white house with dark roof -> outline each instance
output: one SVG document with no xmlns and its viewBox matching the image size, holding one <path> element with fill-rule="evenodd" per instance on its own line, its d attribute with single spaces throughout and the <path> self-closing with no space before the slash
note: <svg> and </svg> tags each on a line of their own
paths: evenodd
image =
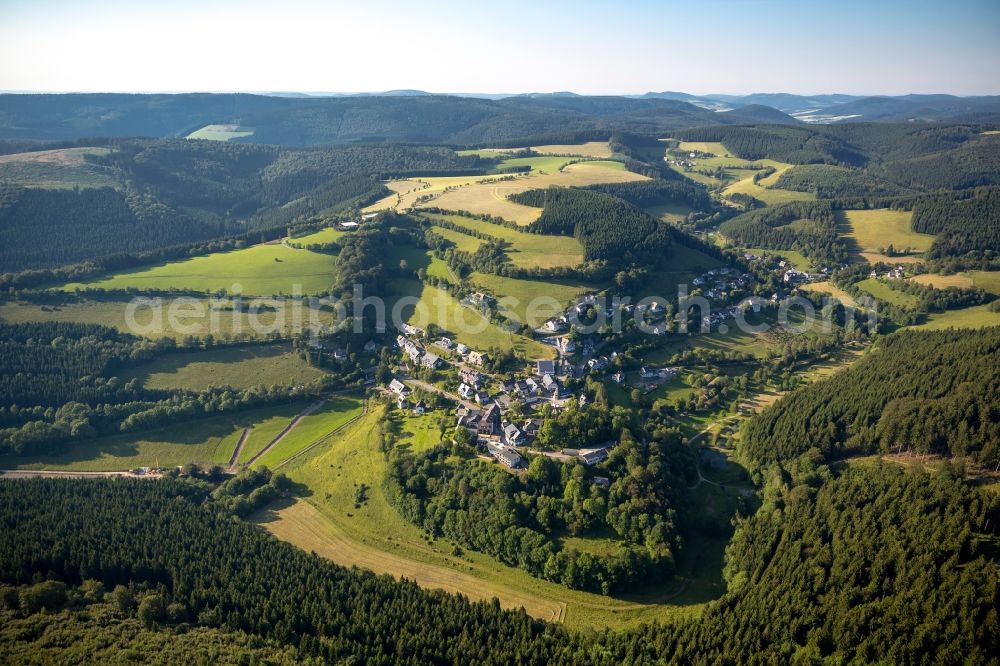
<svg viewBox="0 0 1000 666">
<path fill-rule="evenodd" d="M 397 379 L 393 379 L 390 383 L 388 387 L 390 391 L 402 397 L 408 396 L 412 391 L 407 386 Z"/>
</svg>

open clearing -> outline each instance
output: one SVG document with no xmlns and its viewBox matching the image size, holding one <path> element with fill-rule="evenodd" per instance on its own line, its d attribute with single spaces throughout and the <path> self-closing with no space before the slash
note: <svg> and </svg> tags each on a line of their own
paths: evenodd
<svg viewBox="0 0 1000 666">
<path fill-rule="evenodd" d="M 476 252 L 476 251 L 484 241 L 476 237 L 449 229 L 435 226 L 431 228 L 433 232 L 454 244 L 457 250 L 471 254 Z"/>
<path fill-rule="evenodd" d="M 520 267 L 536 268 L 573 267 L 583 262 L 583 249 L 578 239 L 567 236 L 553 236 L 528 233 L 462 215 L 446 215 L 427 213 L 422 215 L 431 220 L 445 220 L 453 224 L 502 239 L 510 244 L 507 253 L 512 263 Z M 476 248 L 481 241 L 471 236 L 464 236 L 475 242 Z M 457 232 L 451 231 L 455 236 L 462 235 Z M 451 241 L 452 236 L 442 234 Z"/>
<path fill-rule="evenodd" d="M 597 286 L 574 282 L 559 282 L 548 280 L 528 280 L 475 272 L 470 276 L 473 283 L 493 294 L 499 300 L 498 309 L 507 316 L 538 328 L 549 318 L 560 313 L 580 295 L 598 290 Z M 529 314 L 529 306 L 533 301 L 536 305 Z"/>
<path fill-rule="evenodd" d="M 216 292 L 222 290 L 234 293 L 240 290 L 243 295 L 261 295 L 292 294 L 296 284 L 303 294 L 316 294 L 330 289 L 336 259 L 333 255 L 288 247 L 279 243 L 267 243 L 229 252 L 215 253 L 128 271 L 84 281 L 65 284 L 61 288 L 67 292 L 85 288 L 181 290 L 201 292 Z"/>
<path fill-rule="evenodd" d="M 505 608 L 522 607 L 535 617 L 551 621 L 562 621 L 572 628 L 633 626 L 656 619 L 664 621 L 697 615 L 703 603 L 719 596 L 721 581 L 718 568 L 723 542 L 692 539 L 691 548 L 679 560 L 679 578 L 669 585 L 627 598 L 614 598 L 570 590 L 532 576 L 468 549 L 460 556 L 453 555 L 453 544 L 444 539 L 427 540 L 422 530 L 402 519 L 387 502 L 381 487 L 386 463 L 376 441 L 382 416 L 374 411 L 346 428 L 321 447 L 283 470 L 295 481 L 305 484 L 312 493 L 305 499 L 257 513 L 256 520 L 275 535 L 346 566 L 354 565 L 412 580 L 425 587 L 442 589 L 477 599 L 498 598 Z M 355 489 L 362 483 L 368 487 L 368 500 L 355 509 Z M 402 429 L 409 429 L 408 418 Z"/>
<path fill-rule="evenodd" d="M 110 149 L 99 147 L 80 147 L 0 155 L 0 183 L 52 189 L 66 188 L 117 187 L 117 182 L 108 169 L 86 161 L 87 156 L 99 156 L 108 154 Z"/>
<path fill-rule="evenodd" d="M 738 180 L 723 191 L 723 196 L 730 196 L 737 193 L 747 194 L 769 205 L 773 205 L 795 201 L 804 201 L 815 200 L 815 194 L 810 192 L 803 192 L 781 189 L 774 186 L 777 181 L 783 173 L 792 167 L 792 165 L 770 160 L 759 160 L 755 163 L 773 167 L 777 171 L 754 184 L 753 177 L 759 172 L 755 171 Z"/>
<path fill-rule="evenodd" d="M 919 261 L 917 255 L 930 249 L 935 236 L 913 232 L 911 228 L 912 213 L 908 211 L 898 211 L 886 209 L 840 211 L 836 213 L 841 235 L 848 243 L 854 257 L 859 261 L 895 263 L 910 263 Z M 901 256 L 889 257 L 881 251 L 891 245 Z"/>
<path fill-rule="evenodd" d="M 310 365 L 291 350 L 290 345 L 278 344 L 221 348 L 201 351 L 181 352 L 157 356 L 154 360 L 132 369 L 122 375 L 124 382 L 137 377 L 146 389 L 187 389 L 195 391 L 203 391 L 211 387 L 229 386 L 241 390 L 256 385 L 281 385 L 304 384 L 324 376 L 325 372 Z"/>
<path fill-rule="evenodd" d="M 502 166 L 530 166 L 533 170 L 526 174 L 511 176 L 424 177 L 417 179 L 425 185 L 418 189 L 410 189 L 404 194 L 387 197 L 366 209 L 370 211 L 392 208 L 403 211 L 424 205 L 450 210 L 492 215 L 523 225 L 529 224 L 539 217 L 541 209 L 515 203 L 506 199 L 510 194 L 552 186 L 579 186 L 647 180 L 645 176 L 626 171 L 621 162 L 607 161 L 588 161 L 566 164 L 568 158 L 552 157 L 535 157 L 506 159 Z M 391 180 L 388 187 L 401 191 L 408 186 Z"/>
<path fill-rule="evenodd" d="M 986 304 L 962 309 L 929 314 L 926 321 L 913 328 L 925 330 L 939 330 L 949 328 L 980 328 L 1000 325 L 1000 312 L 990 312 L 990 304 Z"/>
<path fill-rule="evenodd" d="M 914 281 L 940 289 L 949 287 L 970 288 L 979 288 L 992 294 L 1000 296 L 1000 271 L 970 271 L 950 275 L 930 274 L 922 274 L 909 278 Z"/>
<path fill-rule="evenodd" d="M 197 139 L 219 141 L 228 141 L 235 138 L 250 136 L 254 135 L 254 128 L 241 126 L 237 124 L 212 124 L 204 127 L 188 135 L 186 139 Z"/>
<path fill-rule="evenodd" d="M 597 158 L 611 158 L 613 154 L 607 142 L 595 141 L 579 144 L 555 144 L 532 146 L 531 150 L 541 155 L 548 155 Z M 524 148 L 485 148 L 481 149 L 455 151 L 459 155 L 477 155 L 483 157 L 495 157 L 524 150 Z"/>
<path fill-rule="evenodd" d="M 916 306 L 918 302 L 917 297 L 893 289 L 889 286 L 876 278 L 868 278 L 857 283 L 856 286 L 877 299 L 905 309 L 910 309 Z"/>
<path fill-rule="evenodd" d="M 288 238 L 287 241 L 293 244 L 307 246 L 311 244 L 326 244 L 337 241 L 344 236 L 347 232 L 332 228 L 326 228 L 319 231 L 301 236 Z"/>
<path fill-rule="evenodd" d="M 57 455 L 38 457 L 0 457 L 0 469 L 34 469 L 80 471 L 122 471 L 138 467 L 173 466 L 195 463 L 202 465 L 227 464 L 244 429 L 271 418 L 288 407 L 282 404 L 201 419 L 196 419 L 148 431 L 85 440 L 70 444 L 65 451 Z"/>
<path fill-rule="evenodd" d="M 196 307 L 178 309 L 175 319 L 177 326 L 172 326 L 169 314 L 169 299 L 151 299 L 151 307 L 138 308 L 134 314 L 134 321 L 140 327 L 133 329 L 126 319 L 127 302 L 114 300 L 85 300 L 57 305 L 45 305 L 23 302 L 9 302 L 0 304 L 0 320 L 12 323 L 62 321 L 110 326 L 121 331 L 155 339 L 165 337 L 182 338 L 188 335 L 215 335 L 244 333 L 264 338 L 271 330 L 287 335 L 296 333 L 309 324 L 311 317 L 321 326 L 331 325 L 335 320 L 335 314 L 328 310 L 308 310 L 303 304 L 301 316 L 302 326 L 296 326 L 293 312 L 296 307 L 294 303 L 287 307 L 278 301 L 264 300 L 258 314 L 222 309 L 229 301 L 202 298 L 192 302 L 197 303 Z"/>
<path fill-rule="evenodd" d="M 845 305 L 852 307 L 857 307 L 856 302 L 850 294 L 828 281 L 807 283 L 800 286 L 801 289 L 810 292 L 828 294 L 837 299 Z"/>
<path fill-rule="evenodd" d="M 399 308 L 402 321 L 425 329 L 429 323 L 433 323 L 451 335 L 452 339 L 482 351 L 494 348 L 517 351 L 530 359 L 554 357 L 553 348 L 521 335 L 505 331 L 490 322 L 475 308 L 460 305 L 448 292 L 410 278 L 396 278 L 389 281 L 389 289 L 397 298 L 395 302 L 386 304 L 395 309 L 400 299 L 409 297 L 410 301 Z"/>
</svg>

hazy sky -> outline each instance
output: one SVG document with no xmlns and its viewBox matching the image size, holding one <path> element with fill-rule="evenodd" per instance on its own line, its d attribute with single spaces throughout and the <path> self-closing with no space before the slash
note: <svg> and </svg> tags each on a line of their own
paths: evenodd
<svg viewBox="0 0 1000 666">
<path fill-rule="evenodd" d="M 47 91 L 368 91 L 414 88 L 436 92 L 520 92 L 569 90 L 587 95 L 672 90 L 699 93 L 795 92 L 1000 94 L 1000 0 L 671 0 L 630 2 L 548 1 L 357 0 L 352 2 L 224 0 L 0 0 L 0 89 Z"/>
</svg>

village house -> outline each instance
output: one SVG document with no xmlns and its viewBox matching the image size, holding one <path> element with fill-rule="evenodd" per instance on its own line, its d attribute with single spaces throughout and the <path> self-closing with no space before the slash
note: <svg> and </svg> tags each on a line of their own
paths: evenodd
<svg viewBox="0 0 1000 666">
<path fill-rule="evenodd" d="M 476 351 L 470 351 L 468 355 L 468 362 L 474 365 L 482 365 L 488 361 L 488 357 L 484 354 L 480 352 Z"/>
<path fill-rule="evenodd" d="M 399 410 L 407 410 L 409 406 L 408 400 L 400 394 L 396 401 L 396 405 Z"/>
<path fill-rule="evenodd" d="M 424 330 L 415 326 L 408 324 L 403 324 L 403 329 L 404 333 L 408 336 L 421 337 L 424 335 Z"/>
<path fill-rule="evenodd" d="M 594 476 L 593 481 L 594 485 L 601 488 L 608 489 L 610 486 L 610 480 L 608 477 L 598 476 Z"/>
<path fill-rule="evenodd" d="M 537 375 L 542 376 L 546 374 L 550 375 L 555 374 L 555 369 L 553 361 L 549 360 L 538 360 L 536 363 L 536 367 L 535 371 Z"/>
<path fill-rule="evenodd" d="M 543 375 L 541 383 L 543 388 L 547 393 L 558 396 L 560 389 L 559 383 L 549 374 Z"/>
<path fill-rule="evenodd" d="M 514 450 L 499 444 L 491 444 L 487 444 L 487 449 L 491 455 L 495 458 L 502 464 L 511 469 L 515 469 L 521 466 L 522 460 L 521 456 Z"/>
<path fill-rule="evenodd" d="M 423 401 L 419 401 L 414 405 L 413 410 L 414 415 L 423 415 L 426 411 L 426 406 Z"/>
<path fill-rule="evenodd" d="M 609 451 L 607 448 L 598 448 L 600 449 L 579 450 L 578 459 L 585 465 L 590 466 L 602 461 L 608 457 Z"/>
<path fill-rule="evenodd" d="M 404 397 L 410 395 L 411 391 L 408 387 L 397 379 L 393 379 L 388 386 L 389 390 L 394 393 L 401 397 Z"/>
<path fill-rule="evenodd" d="M 460 379 L 474 388 L 478 388 L 482 381 L 482 375 L 477 371 L 471 369 L 461 368 L 459 373 Z"/>
<path fill-rule="evenodd" d="M 503 438 L 505 443 L 510 446 L 519 446 L 523 441 L 523 434 L 515 424 L 511 423 L 503 424 Z"/>
<path fill-rule="evenodd" d="M 441 362 L 440 358 L 436 355 L 428 352 L 424 354 L 420 361 L 422 366 L 432 369 L 437 368 Z"/>
<path fill-rule="evenodd" d="M 562 354 L 566 355 L 574 353 L 576 350 L 576 343 L 568 337 L 560 337 L 562 338 L 557 338 L 556 347 Z"/>
<path fill-rule="evenodd" d="M 558 332 L 565 331 L 569 326 L 569 320 L 564 314 L 548 320 L 543 324 L 543 330 L 550 332 Z"/>
<path fill-rule="evenodd" d="M 624 373 L 619 371 L 612 375 L 612 380 L 617 384 L 622 384 L 625 379 Z"/>
<path fill-rule="evenodd" d="M 479 442 L 499 442 L 501 437 L 501 415 L 499 406 L 494 403 L 484 409 L 479 418 L 477 430 L 477 434 Z"/>
<path fill-rule="evenodd" d="M 642 366 L 640 370 L 640 377 L 644 379 L 653 379 L 659 377 L 659 371 L 655 368 L 651 366 Z"/>
<path fill-rule="evenodd" d="M 449 352 L 453 347 L 453 343 L 450 338 L 444 337 L 439 339 L 433 344 Z"/>
<path fill-rule="evenodd" d="M 459 387 L 458 393 L 462 398 L 467 399 L 472 399 L 475 394 L 475 390 L 468 384 L 463 382 Z"/>
<path fill-rule="evenodd" d="M 464 355 L 469 352 L 469 347 L 461 343 L 458 343 L 455 348 L 458 354 Z"/>
</svg>

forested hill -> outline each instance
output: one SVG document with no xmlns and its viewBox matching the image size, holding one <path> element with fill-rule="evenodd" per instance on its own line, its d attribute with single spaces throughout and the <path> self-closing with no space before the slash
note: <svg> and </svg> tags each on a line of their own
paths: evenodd
<svg viewBox="0 0 1000 666">
<path fill-rule="evenodd" d="M 592 131 L 630 130 L 654 135 L 672 129 L 719 123 L 781 122 L 794 123 L 794 119 L 772 108 L 765 119 L 758 107 L 745 117 L 739 110 L 721 116 L 686 102 L 662 99 L 635 99 L 623 97 L 545 97 L 523 96 L 494 100 L 441 96 L 291 98 L 238 94 L 129 95 L 123 94 L 64 94 L 56 95 L 0 95 L 0 138 L 62 140 L 99 136 L 183 137 L 208 124 L 236 124 L 253 128 L 253 134 L 238 141 L 303 146 L 363 141 L 473 144 Z"/>
<path fill-rule="evenodd" d="M 363 203 L 384 193 L 380 178 L 414 173 L 429 174 L 484 173 L 495 163 L 473 156 L 460 157 L 447 148 L 380 144 L 298 149 L 208 141 L 133 139 L 103 139 L 91 145 L 42 154 L 37 151 L 6 156 L 0 170 L 0 273 L 65 265 L 115 254 L 145 252 L 167 247 L 282 228 L 317 215 Z"/>
<path fill-rule="evenodd" d="M 977 330 L 949 330 L 937 332 L 901 331 L 883 339 L 878 347 L 848 369 L 793 393 L 750 420 L 744 427 L 740 453 L 752 467 L 790 460 L 813 449 L 818 456 L 829 458 L 852 454 L 903 451 L 964 457 L 992 468 L 1000 461 L 1000 327 Z"/>
</svg>

